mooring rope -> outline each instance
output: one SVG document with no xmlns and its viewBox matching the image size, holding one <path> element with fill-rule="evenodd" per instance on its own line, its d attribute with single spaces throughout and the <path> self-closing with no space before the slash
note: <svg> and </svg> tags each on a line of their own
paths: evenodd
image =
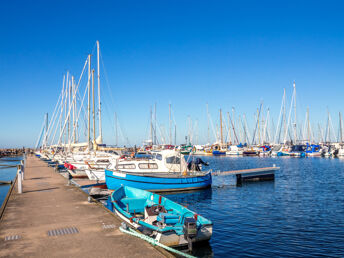
<svg viewBox="0 0 344 258">
<path fill-rule="evenodd" d="M 134 236 L 142 239 L 150 243 L 150 244 L 158 246 L 163 248 L 169 251 L 177 254 L 184 257 L 191 258 L 195 258 L 195 256 L 190 255 L 186 253 L 180 251 L 167 246 L 160 243 L 156 240 L 143 234 L 137 232 L 130 228 L 128 229 L 130 230 L 125 229 L 121 226 L 118 228 L 123 232 Z"/>
</svg>

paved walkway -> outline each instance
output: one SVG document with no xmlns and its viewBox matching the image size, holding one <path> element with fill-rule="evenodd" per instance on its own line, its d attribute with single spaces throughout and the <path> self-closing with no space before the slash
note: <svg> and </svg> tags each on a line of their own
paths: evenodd
<svg viewBox="0 0 344 258">
<path fill-rule="evenodd" d="M 67 179 L 56 173 L 42 161 L 35 157 L 28 157 L 25 172 L 25 180 L 23 184 L 23 194 L 19 195 L 14 189 L 7 205 L 3 218 L 0 223 L 0 257 L 107 257 L 163 257 L 162 253 L 144 241 L 122 233 L 118 229 L 121 221 L 95 203 L 88 203 L 86 195 L 79 189 L 73 186 L 67 186 Z M 58 231 L 56 229 L 66 229 Z"/>
</svg>

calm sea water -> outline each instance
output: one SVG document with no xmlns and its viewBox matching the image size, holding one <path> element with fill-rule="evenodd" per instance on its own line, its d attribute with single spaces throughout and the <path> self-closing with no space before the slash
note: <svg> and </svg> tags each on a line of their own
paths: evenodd
<svg viewBox="0 0 344 258">
<path fill-rule="evenodd" d="M 15 177 L 17 172 L 17 168 L 5 168 L 5 169 L 0 166 L 0 180 L 7 181 L 14 180 Z M 5 158 L 0 158 L 0 164 L 3 165 L 3 164 L 16 165 L 20 163 L 20 162 L 16 161 L 22 158 L 20 157 L 3 157 Z M 3 201 L 5 198 L 10 187 L 10 185 L 0 185 L 0 206 L 1 206 Z"/>
<path fill-rule="evenodd" d="M 292 158 L 284 157 L 272 158 L 238 157 L 201 157 L 210 163 L 209 169 L 225 171 L 230 170 L 270 166 L 274 164 L 282 168 L 276 172 L 275 182 L 263 182 L 247 183 L 239 187 L 235 187 L 235 176 L 213 177 L 213 188 L 205 190 L 178 194 L 170 194 L 165 196 L 187 206 L 192 210 L 212 220 L 214 227 L 213 236 L 210 242 L 201 246 L 196 246 L 193 254 L 200 257 L 296 257 L 344 257 L 344 160 L 338 159 L 312 158 Z M 0 180 L 12 180 L 16 173 L 16 167 L 7 169 L 0 169 Z M 6 196 L 9 186 L 0 186 L 0 204 Z M 0 164 L 9 163 L 0 160 Z"/>
<path fill-rule="evenodd" d="M 284 157 L 272 158 L 238 157 L 203 157 L 204 160 L 209 161 L 211 169 L 224 171 L 229 170 L 271 166 L 275 164 L 282 168 L 276 173 L 275 182 L 258 182 L 244 184 L 240 187 L 235 187 L 235 176 L 214 177 L 212 189 L 189 193 L 166 195 L 170 199 L 186 205 L 192 210 L 212 220 L 214 227 L 213 236 L 209 244 L 196 247 L 194 254 L 198 256 L 233 257 L 344 257 L 344 160 L 338 159 L 312 158 L 292 158 Z"/>
</svg>

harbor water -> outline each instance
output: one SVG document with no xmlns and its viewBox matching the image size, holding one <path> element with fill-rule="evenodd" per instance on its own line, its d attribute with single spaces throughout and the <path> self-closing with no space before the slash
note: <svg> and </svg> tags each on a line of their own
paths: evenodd
<svg viewBox="0 0 344 258">
<path fill-rule="evenodd" d="M 17 172 L 17 168 L 16 167 L 12 167 L 8 168 L 7 167 L 3 168 L 3 166 L 0 166 L 0 180 L 5 181 L 9 181 L 14 180 Z M 21 163 L 17 160 L 23 159 L 20 157 L 3 157 L 5 158 L 0 158 L 0 165 L 4 165 L 4 164 L 12 166 L 15 166 Z M 7 193 L 10 188 L 10 184 L 4 185 L 0 185 L 0 207 L 6 197 Z"/>
<path fill-rule="evenodd" d="M 224 171 L 259 167 L 280 166 L 280 170 L 276 172 L 275 181 L 246 183 L 239 187 L 235 186 L 235 176 L 213 177 L 213 188 L 205 190 L 187 193 L 166 195 L 167 197 L 212 220 L 214 225 L 212 238 L 209 244 L 195 247 L 194 254 L 201 257 L 213 256 L 218 257 L 315 257 L 323 256 L 330 257 L 344 257 L 344 160 L 336 158 L 331 159 L 321 158 L 300 158 L 280 157 L 276 158 L 266 157 L 203 157 L 202 159 L 210 163 L 209 169 Z"/>
</svg>

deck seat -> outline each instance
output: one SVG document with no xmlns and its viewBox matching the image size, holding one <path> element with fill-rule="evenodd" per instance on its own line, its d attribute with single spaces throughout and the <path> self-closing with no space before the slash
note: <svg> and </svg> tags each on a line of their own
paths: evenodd
<svg viewBox="0 0 344 258">
<path fill-rule="evenodd" d="M 157 221 L 160 221 L 166 224 L 173 225 L 178 223 L 180 218 L 178 215 L 169 213 L 159 213 L 158 218 L 157 216 Z"/>
<path fill-rule="evenodd" d="M 145 206 L 146 202 L 147 199 L 143 198 L 130 198 L 126 197 L 126 198 L 121 199 L 121 201 L 124 205 L 126 208 L 127 212 L 132 213 L 143 213 L 144 211 Z"/>
</svg>

